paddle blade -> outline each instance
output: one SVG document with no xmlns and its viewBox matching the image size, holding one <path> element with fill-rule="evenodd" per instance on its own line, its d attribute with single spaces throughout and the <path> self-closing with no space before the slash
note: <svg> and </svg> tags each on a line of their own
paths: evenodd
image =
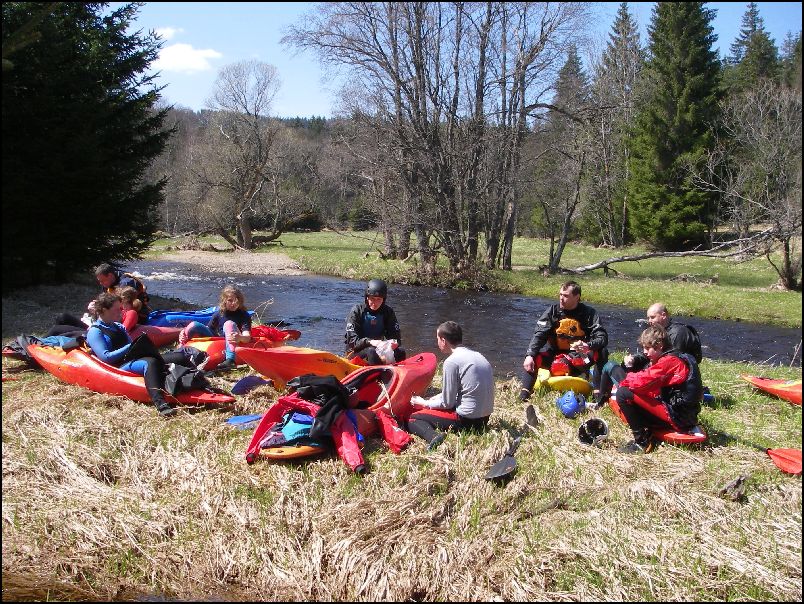
<svg viewBox="0 0 804 604">
<path fill-rule="evenodd" d="M 516 462 L 514 455 L 521 441 L 522 436 L 518 436 L 513 442 L 502 458 L 491 467 L 485 477 L 486 480 L 502 480 L 507 478 L 512 475 L 516 468 Z"/>
<path fill-rule="evenodd" d="M 784 472 L 795 475 L 802 475 L 802 451 L 797 449 L 780 448 L 782 449 L 767 449 L 767 453 L 776 466 Z"/>
<path fill-rule="evenodd" d="M 513 474 L 516 468 L 516 461 L 514 457 L 506 454 L 502 459 L 494 464 L 488 472 L 485 477 L 486 480 L 502 480 Z"/>
<path fill-rule="evenodd" d="M 245 394 L 257 387 L 264 385 L 270 385 L 272 382 L 263 378 L 262 376 L 256 375 L 248 375 L 236 382 L 231 389 L 232 394 L 239 395 Z"/>
</svg>

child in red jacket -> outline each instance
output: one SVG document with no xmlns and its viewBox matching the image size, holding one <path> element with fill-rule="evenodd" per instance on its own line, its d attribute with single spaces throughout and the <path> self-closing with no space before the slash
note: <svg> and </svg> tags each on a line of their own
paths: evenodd
<svg viewBox="0 0 804 604">
<path fill-rule="evenodd" d="M 655 324 L 644 330 L 638 340 L 651 364 L 642 371 L 627 374 L 618 386 L 616 400 L 632 431 L 634 440 L 619 448 L 620 453 L 649 453 L 655 449 L 658 443 L 652 435 L 652 427 L 671 427 L 674 431 L 683 432 L 688 431 L 696 425 L 703 395 L 701 376 L 695 359 L 690 355 L 672 350 L 665 329 Z"/>
</svg>

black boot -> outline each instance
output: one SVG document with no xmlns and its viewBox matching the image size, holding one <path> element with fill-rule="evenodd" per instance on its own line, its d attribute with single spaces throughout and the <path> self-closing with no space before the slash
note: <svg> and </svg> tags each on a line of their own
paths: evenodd
<svg viewBox="0 0 804 604">
<path fill-rule="evenodd" d="M 174 416 L 176 414 L 176 410 L 170 406 L 170 404 L 160 395 L 156 396 L 152 396 L 152 400 L 157 410 L 162 416 L 166 418 Z"/>
</svg>

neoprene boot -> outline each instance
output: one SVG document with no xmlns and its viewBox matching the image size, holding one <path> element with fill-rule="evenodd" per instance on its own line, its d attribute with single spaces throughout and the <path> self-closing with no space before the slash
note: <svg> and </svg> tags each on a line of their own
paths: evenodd
<svg viewBox="0 0 804 604">
<path fill-rule="evenodd" d="M 164 399 L 161 394 L 152 394 L 152 400 L 157 410 L 163 417 L 167 418 L 176 415 L 176 410 Z"/>
</svg>

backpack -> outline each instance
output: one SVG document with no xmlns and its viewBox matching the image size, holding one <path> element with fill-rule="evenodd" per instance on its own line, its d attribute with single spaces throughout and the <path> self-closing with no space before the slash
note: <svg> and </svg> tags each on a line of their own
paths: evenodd
<svg viewBox="0 0 804 604">
<path fill-rule="evenodd" d="M 322 406 L 315 417 L 309 436 L 313 439 L 321 438 L 329 433 L 332 424 L 340 413 L 347 409 L 350 392 L 343 384 L 332 375 L 322 376 L 311 374 L 307 374 L 290 379 L 287 384 L 290 391 L 295 393 L 301 398 Z"/>
<path fill-rule="evenodd" d="M 175 396 L 179 392 L 197 389 L 204 390 L 211 390 L 212 386 L 204 373 L 195 369 L 187 367 L 181 365 L 171 364 L 165 379 L 165 389 L 171 396 Z"/>
</svg>

